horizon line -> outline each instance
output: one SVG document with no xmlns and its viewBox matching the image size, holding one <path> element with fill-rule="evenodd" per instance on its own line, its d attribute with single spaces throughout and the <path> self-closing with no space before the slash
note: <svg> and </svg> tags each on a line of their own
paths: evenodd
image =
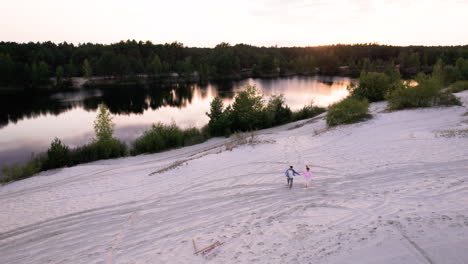
<svg viewBox="0 0 468 264">
<path fill-rule="evenodd" d="M 79 43 L 63 41 L 61 42 L 56 42 L 51 40 L 45 41 L 12 41 L 0 40 L 0 43 L 28 44 L 32 43 L 37 44 L 52 43 L 56 45 L 63 44 L 67 44 L 77 46 L 77 47 L 91 44 L 92 45 L 100 45 L 109 46 L 121 43 L 133 42 L 145 44 L 149 42 L 153 45 L 170 45 L 175 43 L 180 44 L 185 48 L 214 48 L 218 45 L 223 44 L 228 44 L 233 47 L 235 46 L 242 45 L 264 48 L 316 48 L 321 47 L 344 46 L 356 46 L 360 45 L 377 46 L 400 47 L 467 47 L 468 43 L 464 44 L 448 45 L 430 45 L 418 44 L 404 45 L 384 44 L 377 42 L 349 43 L 339 43 L 316 45 L 294 46 L 279 46 L 278 44 L 266 46 L 267 45 L 257 45 L 245 43 L 242 42 L 233 44 L 228 42 L 220 42 L 214 46 L 187 46 L 182 42 L 175 40 L 171 42 L 159 43 L 155 43 L 150 40 L 142 40 L 129 39 L 125 40 L 121 40 L 116 42 L 101 43 L 97 42 L 77 42 Z"/>
</svg>

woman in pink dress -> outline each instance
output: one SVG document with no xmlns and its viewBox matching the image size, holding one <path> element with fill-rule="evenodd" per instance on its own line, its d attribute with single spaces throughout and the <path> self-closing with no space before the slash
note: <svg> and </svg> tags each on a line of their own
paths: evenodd
<svg viewBox="0 0 468 264">
<path fill-rule="evenodd" d="M 307 188 L 310 183 L 312 176 L 312 174 L 311 174 L 309 166 L 306 165 L 306 171 L 303 173 L 302 173 L 304 177 L 305 183 L 305 187 Z"/>
</svg>

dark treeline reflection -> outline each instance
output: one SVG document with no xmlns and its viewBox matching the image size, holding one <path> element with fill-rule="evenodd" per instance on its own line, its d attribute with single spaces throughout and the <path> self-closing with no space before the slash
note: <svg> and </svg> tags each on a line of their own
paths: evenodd
<svg viewBox="0 0 468 264">
<path fill-rule="evenodd" d="M 79 103 L 71 102 L 64 103 L 57 99 L 48 96 L 46 97 L 39 97 L 24 93 L 14 93 L 16 94 L 2 95 L 0 97 L 0 128 L 7 125 L 10 122 L 16 122 L 25 118 L 34 118 L 41 115 L 50 114 L 58 115 L 79 105 Z"/>
<path fill-rule="evenodd" d="M 58 115 L 75 108 L 82 108 L 88 111 L 95 111 L 101 103 L 106 104 L 112 114 L 124 115 L 137 114 L 142 114 L 147 110 L 154 110 L 166 106 L 180 108 L 184 108 L 191 104 L 195 93 L 202 99 L 207 98 L 209 89 L 223 99 L 232 99 L 241 88 L 248 84 L 248 80 L 242 81 L 227 81 L 196 84 L 158 85 L 112 85 L 90 89 L 85 89 L 49 94 L 36 94 L 28 92 L 19 92 L 4 94 L 0 94 L 0 128 L 6 126 L 11 122 L 16 123 L 23 119 L 35 118 L 47 114 Z M 280 80 L 292 80 L 294 84 L 286 84 L 288 89 L 303 82 L 313 82 L 330 87 L 337 81 L 331 77 L 321 77 L 310 79 L 287 79 L 282 78 L 264 79 L 257 79 L 257 84 L 268 94 L 270 89 L 276 89 Z"/>
<path fill-rule="evenodd" d="M 33 95 L 29 93 L 17 93 L 0 96 L 0 127 L 6 126 L 10 122 L 15 123 L 25 118 L 34 118 L 39 116 L 48 114 L 57 115 L 80 106 L 87 111 L 95 111 L 102 102 L 109 107 L 111 114 L 141 114 L 145 111 L 150 109 L 155 110 L 164 106 L 183 108 L 191 103 L 196 89 L 203 99 L 207 94 L 208 84 L 179 84 L 170 86 L 143 86 L 139 85 L 119 86 L 107 86 L 104 88 L 99 88 L 54 94 L 50 95 Z M 226 99 L 234 96 L 234 82 L 224 82 L 215 85 L 217 89 L 219 96 Z"/>
</svg>

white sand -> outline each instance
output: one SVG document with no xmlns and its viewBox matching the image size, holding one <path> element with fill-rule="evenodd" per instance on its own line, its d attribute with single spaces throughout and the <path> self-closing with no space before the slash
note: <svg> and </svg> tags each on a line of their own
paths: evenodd
<svg viewBox="0 0 468 264">
<path fill-rule="evenodd" d="M 325 121 L 321 119 L 290 130 L 301 122 L 259 132 L 258 140 L 271 141 L 253 146 L 246 145 L 224 152 L 226 139 L 214 139 L 199 145 L 158 154 L 105 161 L 44 173 L 35 177 L 0 187 L 0 263 L 288 263 L 468 263 L 468 117 L 467 113 L 468 91 L 457 95 L 463 98 L 465 107 L 453 107 L 384 112 L 385 103 L 371 104 L 374 118 L 365 122 L 325 131 Z M 303 188 L 301 176 L 297 176 L 292 190 L 287 189 L 284 171 L 291 163 L 301 172 L 307 163 L 312 167 L 313 178 L 311 188 Z M 218 241 L 227 242 L 206 257 L 193 255 L 192 237 L 196 237 L 199 247 Z M 178 168 L 150 176 L 149 174 L 181 160 L 190 160 Z"/>
</svg>

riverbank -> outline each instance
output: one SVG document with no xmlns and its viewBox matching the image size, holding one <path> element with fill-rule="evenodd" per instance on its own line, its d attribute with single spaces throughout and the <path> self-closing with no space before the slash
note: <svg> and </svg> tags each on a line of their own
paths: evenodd
<svg viewBox="0 0 468 264">
<path fill-rule="evenodd" d="M 0 209 L 3 213 L 0 217 L 0 259 L 2 263 L 84 262 L 89 263 L 306 263 L 463 263 L 467 261 L 468 227 L 468 151 L 468 91 L 456 94 L 463 99 L 464 106 L 421 109 L 387 112 L 385 102 L 371 104 L 372 120 L 327 130 L 323 116 L 257 132 L 245 140 L 216 138 L 202 144 L 157 154 L 103 161 L 42 173 L 35 177 L 0 187 Z M 285 186 L 284 170 L 291 164 L 301 172 L 307 163 L 311 166 L 313 176 L 311 188 L 303 188 L 301 176 L 297 176 L 292 191 Z M 226 243 L 206 257 L 193 255 L 192 237 L 200 248 L 218 241 Z"/>
</svg>

